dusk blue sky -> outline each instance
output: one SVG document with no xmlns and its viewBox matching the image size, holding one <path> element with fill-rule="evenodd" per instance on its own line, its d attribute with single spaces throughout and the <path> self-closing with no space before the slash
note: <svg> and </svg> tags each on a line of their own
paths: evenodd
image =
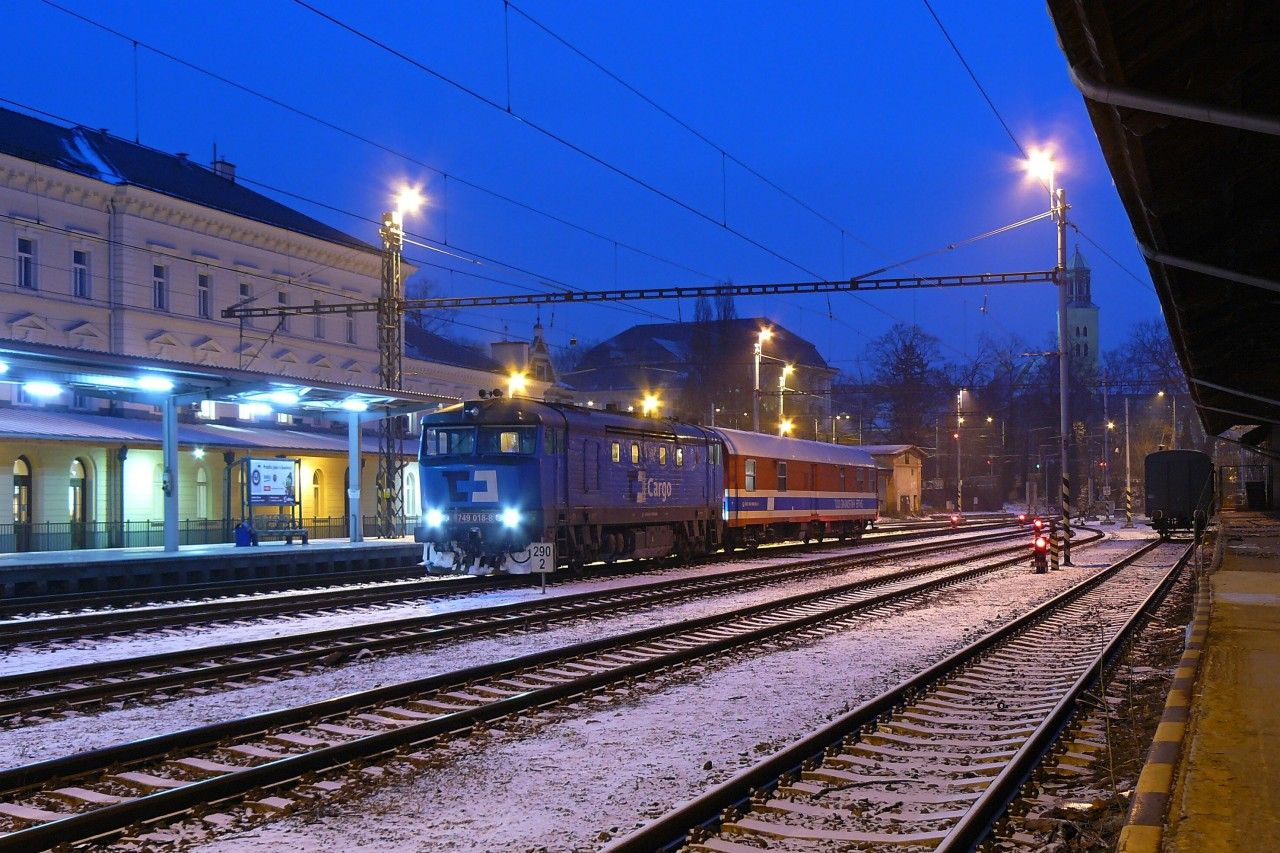
<svg viewBox="0 0 1280 853">
<path fill-rule="evenodd" d="M 541 291 L 560 284 L 581 288 L 848 278 L 1029 216 L 1048 207 L 1045 190 L 1022 177 L 1017 152 L 922 2 L 558 2 L 518 0 L 517 6 L 845 231 L 804 210 L 708 146 L 593 68 L 499 0 L 360 3 L 310 0 L 315 6 L 505 107 L 496 110 L 294 3 L 278 0 L 199 2 L 57 2 L 128 37 L 111 35 L 38 0 L 6 3 L 7 45 L 0 59 L 0 94 L 8 107 L 39 110 L 207 163 L 214 149 L 237 165 L 242 179 L 326 222 L 375 243 L 377 218 L 401 180 L 421 185 L 432 201 L 424 216 L 406 223 L 411 234 L 521 268 L 467 264 L 411 245 L 406 258 L 454 267 L 458 272 L 424 268 L 444 295 L 510 292 L 512 287 L 468 277 L 468 271 Z M 933 6 L 1018 138 L 1025 146 L 1052 144 L 1060 153 L 1073 221 L 1130 272 L 1081 239 L 1080 247 L 1092 269 L 1104 348 L 1118 344 L 1133 322 L 1160 316 L 1155 296 L 1043 4 L 1021 0 L 933 0 Z M 740 316 L 764 315 L 815 341 L 832 366 L 857 372 L 865 345 L 897 320 L 917 322 L 944 341 L 945 358 L 973 353 L 980 335 L 1016 332 L 1039 345 L 1054 331 L 1056 296 L 1047 284 L 913 293 L 742 299 Z M 899 269 L 903 275 L 1048 269 L 1054 261 L 1054 229 L 1047 221 Z M 655 302 L 623 307 L 575 306 L 542 311 L 552 347 L 598 340 L 637 322 L 692 317 L 693 305 Z M 475 340 L 528 333 L 534 310 L 486 309 L 457 314 L 454 333 Z M 786 262 L 532 130 L 521 115 L 591 153 L 772 249 Z M 386 147 L 383 151 L 166 59 L 130 40 L 146 43 Z M 602 234 L 594 237 L 469 188 L 460 178 Z"/>
</svg>

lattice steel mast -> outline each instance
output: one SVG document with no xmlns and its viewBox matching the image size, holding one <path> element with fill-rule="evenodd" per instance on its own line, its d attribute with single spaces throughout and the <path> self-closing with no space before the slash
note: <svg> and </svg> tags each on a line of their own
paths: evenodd
<svg viewBox="0 0 1280 853">
<path fill-rule="evenodd" d="M 380 233 L 383 251 L 381 275 L 381 292 L 377 304 L 377 318 L 380 388 L 401 392 L 403 380 L 403 338 L 404 304 L 401 264 L 404 234 L 402 214 L 398 211 L 384 212 Z M 377 497 L 376 520 L 376 535 L 383 539 L 403 535 L 401 528 L 404 507 L 402 454 L 405 430 L 402 416 L 391 415 L 388 410 L 378 422 L 378 456 L 375 489 Z"/>
</svg>

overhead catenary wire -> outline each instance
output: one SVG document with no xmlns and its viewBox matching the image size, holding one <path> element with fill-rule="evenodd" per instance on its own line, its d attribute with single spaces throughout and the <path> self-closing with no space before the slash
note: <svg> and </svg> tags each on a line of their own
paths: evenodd
<svg viewBox="0 0 1280 853">
<path fill-rule="evenodd" d="M 137 39 L 85 15 L 65 7 L 52 0 L 39 0 L 44 4 L 128 43 L 137 45 L 167 60 L 361 143 L 432 172 L 448 182 L 456 183 L 606 243 L 617 243 L 628 251 L 702 278 L 714 281 L 717 276 L 628 242 L 617 239 L 484 185 L 440 168 L 409 154 L 254 88 L 234 80 L 147 42 Z"/>
<path fill-rule="evenodd" d="M 1003 129 L 1006 135 L 1024 159 L 1028 159 L 1028 152 L 1003 116 L 963 53 L 934 9 L 929 0 L 921 0 L 927 10 L 992 113 Z M 1076 223 L 1070 222 L 1072 228 L 1131 278 L 1145 288 L 1154 290 L 1152 283 L 1142 279 L 1117 260 L 1114 255 L 1082 231 Z"/>
<path fill-rule="evenodd" d="M 467 183 L 417 159 L 272 97 L 140 41 L 142 47 L 168 59 L 296 114 L 317 122 L 329 128 L 420 165 L 447 178 L 453 177 L 460 182 Z M 655 193 L 676 205 L 713 224 L 717 224 L 715 219 L 680 199 L 631 174 L 533 122 L 527 117 L 511 111 L 510 115 L 522 123 L 576 151 L 585 157 Z M 387 51 L 404 61 L 495 108 L 506 110 L 499 104 L 392 48 L 299 0 L 294 0 L 301 6 Z M 805 266 L 785 256 L 731 226 L 720 227 L 792 266 L 818 278 L 823 278 Z M 467 184 L 502 199 L 602 239 L 609 238 L 480 186 Z M 131 37 L 48 0 L 41 0 L 48 5 L 122 39 L 132 41 Z M 856 295 L 859 301 L 892 320 L 901 321 L 896 315 Z M 675 266 L 679 264 L 627 244 L 619 243 L 628 249 Z M 694 270 L 698 274 L 714 281 L 714 276 Z"/>
</svg>

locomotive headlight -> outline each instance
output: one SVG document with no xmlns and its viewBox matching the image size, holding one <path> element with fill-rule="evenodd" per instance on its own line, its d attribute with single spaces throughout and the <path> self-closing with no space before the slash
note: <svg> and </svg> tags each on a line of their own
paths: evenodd
<svg viewBox="0 0 1280 853">
<path fill-rule="evenodd" d="M 514 508 L 507 508 L 502 511 L 501 518 L 503 526 L 509 528 L 516 528 L 520 523 L 521 519 L 521 515 L 520 511 Z"/>
<path fill-rule="evenodd" d="M 444 521 L 444 515 L 440 510 L 434 508 L 427 510 L 425 518 L 427 527 L 440 527 Z"/>
</svg>

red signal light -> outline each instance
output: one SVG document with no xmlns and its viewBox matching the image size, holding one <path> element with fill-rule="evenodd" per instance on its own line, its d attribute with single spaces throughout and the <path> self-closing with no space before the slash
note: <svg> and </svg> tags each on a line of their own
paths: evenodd
<svg viewBox="0 0 1280 853">
<path fill-rule="evenodd" d="M 1043 519 L 1037 518 L 1033 522 L 1035 529 L 1039 530 L 1043 527 L 1044 523 Z"/>
<path fill-rule="evenodd" d="M 1040 536 L 1034 540 L 1034 545 L 1035 549 L 1041 551 L 1046 550 L 1048 546 L 1048 542 L 1044 537 Z"/>
</svg>

